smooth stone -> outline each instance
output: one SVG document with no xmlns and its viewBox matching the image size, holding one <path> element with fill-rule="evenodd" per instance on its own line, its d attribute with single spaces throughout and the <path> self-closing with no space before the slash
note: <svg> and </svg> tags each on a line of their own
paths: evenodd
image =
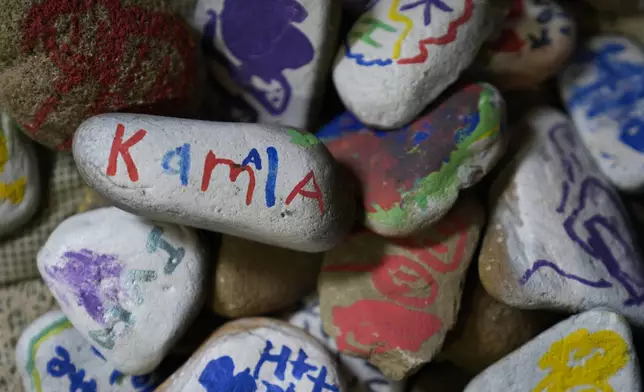
<svg viewBox="0 0 644 392">
<path fill-rule="evenodd" d="M 472 186 L 491 170 L 504 151 L 508 137 L 505 127 L 505 103 L 499 92 L 489 84 L 472 84 L 458 89 L 452 94 L 445 94 L 444 99 L 411 124 L 395 131 L 385 132 L 367 127 L 351 114 L 347 112 L 336 118 L 316 134 L 340 163 L 351 171 L 359 185 L 365 217 L 364 224 L 371 230 L 384 236 L 400 237 L 414 234 L 430 227 L 448 212 L 456 201 L 461 189 Z"/>
<path fill-rule="evenodd" d="M 317 119 L 326 79 L 335 51 L 340 22 L 340 0 L 198 0 L 189 22 L 192 27 L 201 33 L 203 50 L 208 62 L 209 71 L 230 94 L 243 97 L 255 113 L 257 122 L 286 125 L 306 129 Z"/>
<path fill-rule="evenodd" d="M 616 187 L 623 191 L 644 191 L 644 89 L 640 88 L 644 81 L 644 52 L 640 46 L 626 37 L 616 36 L 595 36 L 587 41 L 579 54 L 575 56 L 573 63 L 562 73 L 559 82 L 561 96 L 573 119 L 583 142 L 601 170 Z"/>
<path fill-rule="evenodd" d="M 491 80 L 494 85 L 503 90 L 534 88 L 556 73 L 560 71 L 567 61 L 575 48 L 576 25 L 568 13 L 554 1 L 526 0 L 513 0 L 511 10 L 500 31 L 494 35 L 483 45 L 478 60 L 481 64 L 485 75 Z"/>
<path fill-rule="evenodd" d="M 18 342 L 16 350 L 16 363 L 22 376 L 24 389 L 29 392 L 50 391 L 92 391 L 135 392 L 152 391 L 158 382 L 153 374 L 134 376 L 127 376 L 110 366 L 96 349 L 75 329 L 62 311 L 55 310 L 44 314 L 25 329 Z"/>
<path fill-rule="evenodd" d="M 193 229 L 149 221 L 112 207 L 95 210 L 71 217 L 57 227 L 38 255 L 38 268 L 62 309 L 72 323 L 116 369 L 128 374 L 140 374 L 153 371 L 197 315 L 202 305 L 207 268 L 204 252 Z"/>
<path fill-rule="evenodd" d="M 17 126 L 7 113 L 1 111 L 0 116 L 0 218 L 0 237 L 12 233 L 31 219 L 38 209 L 41 199 L 41 183 L 40 172 L 34 148 L 29 141 L 22 135 Z"/>
<path fill-rule="evenodd" d="M 599 11 L 603 11 L 603 12 L 621 15 L 632 15 L 633 13 L 644 12 L 644 1 L 640 0 L 584 0 Z"/>
<path fill-rule="evenodd" d="M 464 392 L 505 391 L 509 392 L 518 391 L 641 391 L 641 384 L 638 363 L 628 323 L 620 316 L 607 310 L 597 309 L 574 316 L 556 325 L 487 369 L 468 384 Z"/>
<path fill-rule="evenodd" d="M 482 44 L 502 20 L 505 9 L 503 2 L 489 0 L 419 1 L 407 4 L 397 0 L 379 1 L 360 17 L 348 34 L 338 53 L 333 72 L 333 79 L 336 89 L 346 108 L 364 123 L 377 128 L 398 128 L 411 122 L 450 85 L 457 80 L 461 72 L 471 64 Z"/>
<path fill-rule="evenodd" d="M 601 306 L 608 307 L 625 316 L 636 325 L 644 325 L 644 288 L 638 282 L 644 281 L 644 265 L 632 238 L 628 218 L 624 213 L 623 206 L 616 192 L 600 172 L 582 144 L 572 123 L 564 114 L 555 109 L 543 107 L 532 111 L 525 119 L 524 130 L 531 136 L 512 164 L 508 165 L 496 183 L 489 199 L 496 202 L 488 224 L 479 259 L 479 274 L 484 288 L 496 299 L 513 307 L 577 312 Z"/>
<path fill-rule="evenodd" d="M 292 324 L 303 329 L 310 334 L 318 339 L 336 358 L 347 385 L 347 392 L 405 392 L 405 381 L 394 381 L 386 379 L 379 370 L 372 365 L 365 359 L 349 355 L 344 355 L 339 353 L 335 340 L 328 335 L 323 328 L 320 312 L 320 306 L 319 299 L 315 296 L 306 299 L 302 308 L 293 313 L 288 316 L 288 321 Z"/>
<path fill-rule="evenodd" d="M 351 188 L 333 158 L 319 140 L 309 133 L 268 125 L 220 123 L 125 114 L 95 116 L 80 126 L 74 141 L 74 157 L 81 173 L 88 183 L 120 207 L 155 220 L 172 222 L 237 236 L 260 242 L 306 252 L 318 252 L 328 250 L 343 239 L 353 224 L 355 206 Z M 224 165 L 224 169 L 215 170 L 217 165 Z"/>
<path fill-rule="evenodd" d="M 324 329 L 336 342 L 339 352 L 368 358 L 388 379 L 400 380 L 416 371 L 440 352 L 447 332 L 455 325 L 467 269 L 477 245 L 484 221 L 484 209 L 473 199 L 466 199 L 459 202 L 435 227 L 415 236 L 402 239 L 386 239 L 365 230 L 354 235 L 342 245 L 326 253 L 318 285 Z"/>
<path fill-rule="evenodd" d="M 232 318 L 255 316 L 281 310 L 293 305 L 315 288 L 322 260 L 322 254 L 305 253 L 263 244 L 231 236 L 223 236 L 218 258 L 212 274 L 213 282 L 212 308 L 216 313 Z"/>
<path fill-rule="evenodd" d="M 330 392 L 344 392 L 337 365 L 333 359 L 319 342 L 310 335 L 287 323 L 267 318 L 249 318 L 230 322 L 219 329 L 195 352 L 189 360 L 158 388 L 155 392 L 172 392 L 193 391 L 216 392 L 230 391 L 249 392 L 255 391 Z"/>
<path fill-rule="evenodd" d="M 471 376 L 459 368 L 447 362 L 432 362 L 420 370 L 412 382 L 411 392 L 462 392 L 465 387 L 471 378 Z"/>
</svg>

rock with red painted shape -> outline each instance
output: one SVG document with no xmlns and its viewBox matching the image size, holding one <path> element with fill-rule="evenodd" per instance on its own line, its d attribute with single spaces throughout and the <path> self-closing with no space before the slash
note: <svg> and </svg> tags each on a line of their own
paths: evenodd
<svg viewBox="0 0 644 392">
<path fill-rule="evenodd" d="M 0 31 L 0 103 L 31 137 L 43 144 L 60 149 L 70 149 L 74 131 L 86 118 L 101 113 L 126 110 L 139 111 L 179 111 L 184 105 L 177 104 L 192 101 L 197 95 L 196 45 L 189 29 L 179 16 L 173 14 L 164 0 L 107 0 L 85 1 L 53 0 L 1 0 Z"/>
<path fill-rule="evenodd" d="M 444 95 L 443 99 L 413 123 L 396 131 L 384 132 L 368 128 L 347 111 L 315 134 L 324 142 L 336 159 L 352 171 L 361 187 L 362 206 L 365 211 L 365 225 L 374 232 L 386 236 L 398 237 L 411 235 L 431 226 L 449 211 L 456 201 L 461 189 L 472 186 L 491 170 L 505 150 L 507 134 L 505 130 L 505 102 L 497 90 L 488 84 L 471 84 Z"/>
<path fill-rule="evenodd" d="M 307 252 L 317 252 L 326 250 L 340 243 L 353 224 L 355 206 L 350 184 L 346 183 L 337 164 L 321 142 L 311 134 L 292 129 L 268 125 L 219 123 L 127 114 L 111 114 L 94 117 L 82 124 L 74 139 L 74 157 L 81 173 L 88 183 L 117 205 L 127 210 L 156 220 L 172 222 L 243 237 L 260 242 Z"/>
<path fill-rule="evenodd" d="M 339 352 L 365 357 L 380 369 L 386 377 L 397 380 L 404 378 L 431 360 L 440 350 L 446 334 L 454 325 L 460 304 L 463 283 L 485 219 L 482 207 L 472 199 L 464 199 L 432 229 L 415 236 L 402 239 L 390 240 L 365 231 L 354 234 L 347 242 L 326 254 L 318 286 L 320 294 L 321 312 L 326 333 L 335 338 Z"/>
</svg>

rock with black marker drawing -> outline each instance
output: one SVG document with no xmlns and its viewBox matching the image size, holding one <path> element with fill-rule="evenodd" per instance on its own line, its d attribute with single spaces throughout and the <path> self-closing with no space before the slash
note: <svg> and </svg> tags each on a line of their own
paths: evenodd
<svg viewBox="0 0 644 392">
<path fill-rule="evenodd" d="M 496 299 L 514 307 L 532 309 L 544 309 L 577 312 L 601 306 L 608 307 L 628 318 L 633 324 L 644 325 L 644 264 L 632 235 L 629 222 L 618 194 L 599 170 L 585 148 L 571 120 L 558 110 L 542 107 L 532 111 L 526 116 L 524 127 L 529 136 L 522 150 L 496 181 L 489 199 L 494 202 L 479 260 L 479 274 L 484 288 Z"/>
<path fill-rule="evenodd" d="M 351 185 L 322 143 L 311 134 L 293 129 L 269 125 L 220 123 L 126 114 L 112 114 L 94 117 L 82 124 L 75 136 L 73 152 L 81 173 L 88 183 L 120 207 L 155 220 L 167 221 L 243 237 L 256 241 L 301 251 L 316 252 L 328 250 L 342 240 L 353 224 L 355 205 Z"/>
<path fill-rule="evenodd" d="M 396 128 L 409 123 L 450 85 L 457 80 L 461 72 L 470 65 L 483 43 L 502 20 L 507 9 L 503 1 L 482 0 L 430 1 L 403 2 L 399 0 L 383 0 L 364 13 L 354 25 L 339 50 L 333 72 L 333 80 L 340 97 L 349 111 L 355 114 L 363 123 L 378 128 Z"/>
<path fill-rule="evenodd" d="M 194 230 L 179 226 L 152 222 L 113 207 L 95 210 L 71 217 L 58 226 L 38 254 L 38 269 L 60 306 L 76 329 L 117 369 L 128 374 L 141 374 L 154 370 L 198 313 L 203 302 L 206 267 L 205 255 Z"/>
</svg>

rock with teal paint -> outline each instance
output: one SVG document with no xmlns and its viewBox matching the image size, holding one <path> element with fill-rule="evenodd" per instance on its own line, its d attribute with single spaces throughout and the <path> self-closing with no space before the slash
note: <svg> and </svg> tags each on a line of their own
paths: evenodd
<svg viewBox="0 0 644 392">
<path fill-rule="evenodd" d="M 108 114 L 94 117 L 83 123 L 76 133 L 73 146 L 74 157 L 81 173 L 88 183 L 119 207 L 154 220 L 177 223 L 246 238 L 259 242 L 306 252 L 322 252 L 341 242 L 353 224 L 355 205 L 351 185 L 323 144 L 312 134 L 291 128 L 269 125 L 221 123 L 128 114 Z"/>
<path fill-rule="evenodd" d="M 43 315 L 27 327 L 21 335 L 16 348 L 16 364 L 23 380 L 23 384 L 25 392 L 56 391 L 128 392 L 151 392 L 160 381 L 154 374 L 128 375 L 122 373 L 107 362 L 101 353 L 93 347 L 71 323 L 62 311 L 56 310 Z"/>
<path fill-rule="evenodd" d="M 362 205 L 365 211 L 365 225 L 378 234 L 396 237 L 411 235 L 429 227 L 446 214 L 456 201 L 460 191 L 475 184 L 490 171 L 505 150 L 506 142 L 505 121 L 505 103 L 499 92 L 489 84 L 470 84 L 446 95 L 414 122 L 409 125 L 394 131 L 381 131 L 369 128 L 348 112 L 339 116 L 317 133 L 336 159 L 352 171 L 360 187 Z"/>
<path fill-rule="evenodd" d="M 74 327 L 117 369 L 127 374 L 142 374 L 155 369 L 197 315 L 203 303 L 206 272 L 206 259 L 195 230 L 175 225 L 153 222 L 110 206 L 71 217 L 57 227 L 38 254 L 38 268 L 47 285 Z"/>
</svg>

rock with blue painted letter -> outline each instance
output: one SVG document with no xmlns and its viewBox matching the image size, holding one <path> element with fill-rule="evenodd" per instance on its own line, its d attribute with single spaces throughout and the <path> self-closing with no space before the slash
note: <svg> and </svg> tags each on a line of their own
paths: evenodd
<svg viewBox="0 0 644 392">
<path fill-rule="evenodd" d="M 268 125 L 220 123 L 126 114 L 113 114 L 94 117 L 82 124 L 76 134 L 73 147 L 75 160 L 86 181 L 118 206 L 151 219 L 176 223 L 229 234 L 273 245 L 309 252 L 325 251 L 339 243 L 353 224 L 355 205 L 351 189 L 335 161 L 320 141 L 311 134 L 293 129 Z"/>
<path fill-rule="evenodd" d="M 151 371 L 157 366 L 197 315 L 203 302 L 206 268 L 205 255 L 194 230 L 175 225 L 152 222 L 113 207 L 96 210 L 73 216 L 58 226 L 38 254 L 38 269 L 60 306 L 76 329 L 117 369 L 128 374 L 141 374 Z"/>
</svg>

